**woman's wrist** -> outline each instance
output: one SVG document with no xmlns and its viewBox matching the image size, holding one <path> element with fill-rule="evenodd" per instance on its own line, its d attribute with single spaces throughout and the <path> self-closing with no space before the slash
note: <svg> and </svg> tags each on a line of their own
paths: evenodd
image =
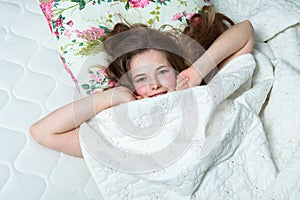
<svg viewBox="0 0 300 200">
<path fill-rule="evenodd" d="M 213 59 L 208 52 L 206 52 L 194 63 L 193 63 L 191 67 L 196 71 L 198 77 L 199 75 L 201 78 L 205 78 L 216 66 L 217 68 L 217 64 Z"/>
<path fill-rule="evenodd" d="M 111 107 L 111 101 L 112 93 L 113 93 L 112 89 L 107 89 L 109 90 L 106 90 L 102 92 L 94 94 L 94 105 L 96 114 L 97 114 L 103 110 L 108 108 Z"/>
</svg>

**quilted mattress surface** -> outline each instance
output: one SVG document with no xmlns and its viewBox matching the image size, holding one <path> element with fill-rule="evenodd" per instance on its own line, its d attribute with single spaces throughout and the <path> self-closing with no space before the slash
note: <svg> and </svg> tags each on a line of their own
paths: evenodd
<svg viewBox="0 0 300 200">
<path fill-rule="evenodd" d="M 50 151 L 34 142 L 29 133 L 28 126 L 51 111 L 73 99 L 73 83 L 69 76 L 64 69 L 55 49 L 55 45 L 45 20 L 36 0 L 0 0 L 0 117 L 0 200 L 15 200 L 19 199 L 30 200 L 65 200 L 69 199 L 75 200 L 102 199 L 87 169 L 83 159 L 76 158 L 58 153 L 54 151 Z"/>
</svg>

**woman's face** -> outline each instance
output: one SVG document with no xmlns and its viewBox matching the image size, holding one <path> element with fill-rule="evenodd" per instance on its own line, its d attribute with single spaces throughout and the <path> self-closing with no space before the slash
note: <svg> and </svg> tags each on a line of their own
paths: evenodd
<svg viewBox="0 0 300 200">
<path fill-rule="evenodd" d="M 130 68 L 131 72 L 132 82 L 137 94 L 143 98 L 149 97 L 153 97 L 159 95 L 164 94 L 171 91 L 175 91 L 176 87 L 176 75 L 175 71 L 171 65 L 168 61 L 165 54 L 161 52 L 156 50 L 151 49 L 139 54 L 134 56 L 131 61 Z"/>
</svg>

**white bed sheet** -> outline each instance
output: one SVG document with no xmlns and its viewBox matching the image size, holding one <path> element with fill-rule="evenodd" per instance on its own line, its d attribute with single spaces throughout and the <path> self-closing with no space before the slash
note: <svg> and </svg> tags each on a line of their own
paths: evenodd
<svg viewBox="0 0 300 200">
<path fill-rule="evenodd" d="M 36 0 L 0 0 L 0 123 L 0 200 L 16 200 L 20 199 L 29 200 L 79 200 L 102 199 L 82 159 L 69 156 L 47 149 L 34 142 L 29 133 L 28 126 L 54 109 L 68 102 L 72 101 L 74 84 L 65 70 L 55 49 L 54 41 Z"/>
</svg>

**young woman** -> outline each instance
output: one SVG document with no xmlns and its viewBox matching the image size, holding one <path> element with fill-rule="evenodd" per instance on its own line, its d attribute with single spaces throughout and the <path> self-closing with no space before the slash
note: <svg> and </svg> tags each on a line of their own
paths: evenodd
<svg viewBox="0 0 300 200">
<path fill-rule="evenodd" d="M 64 106 L 54 111 L 31 126 L 30 131 L 33 138 L 39 143 L 52 149 L 76 156 L 82 157 L 78 134 L 80 124 L 86 121 L 105 109 L 141 98 L 149 98 L 164 94 L 173 91 L 199 85 L 208 74 L 216 67 L 220 68 L 237 56 L 248 53 L 251 53 L 254 41 L 253 36 L 254 32 L 250 21 L 245 21 L 234 25 L 229 29 L 226 24 L 233 22 L 222 14 L 215 13 L 212 6 L 207 6 L 202 9 L 201 13 L 193 16 L 183 33 L 195 40 L 206 49 L 205 53 L 199 58 L 199 52 L 187 53 L 191 50 L 184 39 L 177 38 L 177 41 L 169 34 L 145 27 L 144 25 L 133 26 L 129 26 L 122 24 L 117 24 L 104 43 L 105 49 L 112 58 L 112 63 L 107 67 L 107 72 L 110 78 L 118 83 L 118 86 L 100 93 L 94 94 Z M 116 35 L 134 29 L 136 34 L 111 40 Z M 179 52 L 185 52 L 182 57 Z M 194 56 L 198 56 L 197 61 Z M 186 55 L 188 59 L 184 58 Z"/>
</svg>

